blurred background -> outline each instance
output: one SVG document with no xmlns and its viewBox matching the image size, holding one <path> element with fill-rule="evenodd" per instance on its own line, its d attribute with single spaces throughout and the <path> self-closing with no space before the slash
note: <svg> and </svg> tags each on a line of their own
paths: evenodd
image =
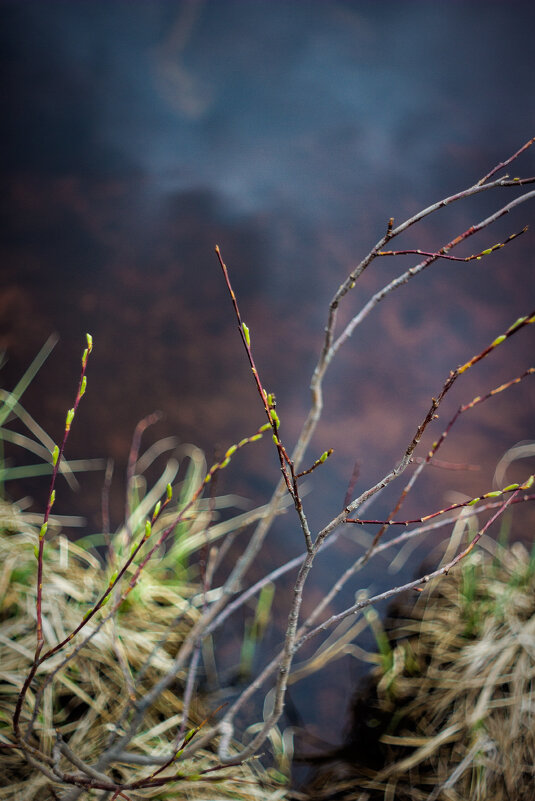
<svg viewBox="0 0 535 801">
<path fill-rule="evenodd" d="M 381 236 L 391 215 L 399 222 L 438 199 L 471 185 L 535 134 L 533 91 L 535 9 L 532 2 L 299 2 L 292 0 L 9 2 L 0 2 L 0 31 L 3 80 L 0 160 L 3 180 L 0 318 L 0 347 L 6 352 L 0 385 L 11 390 L 48 336 L 57 331 L 60 341 L 23 398 L 23 404 L 56 441 L 61 435 L 66 410 L 72 405 L 86 330 L 94 336 L 94 351 L 88 371 L 88 390 L 74 424 L 67 457 L 113 457 L 112 526 L 122 521 L 125 462 L 136 421 L 158 408 L 165 414 L 144 441 L 172 435 L 205 449 L 208 460 L 265 422 L 213 248 L 219 243 L 252 338 L 255 356 L 265 387 L 276 392 L 283 439 L 292 446 L 308 408 L 308 386 L 321 344 L 329 300 L 348 273 Z M 325 381 L 325 411 L 308 462 L 332 446 L 333 458 L 309 480 L 308 509 L 314 531 L 340 511 L 356 461 L 360 471 L 354 495 L 373 483 L 396 463 L 451 369 L 473 356 L 534 305 L 535 226 L 486 260 L 467 263 L 441 262 L 384 301 L 340 352 Z M 479 471 L 429 471 L 406 506 L 406 516 L 426 514 L 457 499 L 491 490 L 495 465 L 510 445 L 533 438 L 535 386 L 531 380 L 483 405 L 458 423 L 441 457 L 478 466 Z M 342 739 L 349 695 L 367 667 L 350 655 L 292 693 L 296 717 L 333 743 Z M 435 437 L 459 405 L 524 371 L 533 355 L 533 331 L 525 329 L 457 383 L 429 440 Z M 504 189 L 448 208 L 398 239 L 399 247 L 435 250 L 516 196 L 514 190 Z M 237 493 L 256 505 L 266 501 L 279 474 L 274 449 L 264 442 L 243 452 L 219 480 L 218 491 Z M 416 261 L 410 258 L 376 260 L 344 302 L 340 320 L 347 320 L 384 284 Z M 101 473 L 82 476 L 80 494 L 58 491 L 57 511 L 83 513 L 92 531 L 100 528 Z M 347 603 L 362 586 L 377 591 L 412 575 L 437 542 L 436 537 L 413 553 L 397 576 L 388 575 L 386 561 L 374 565 L 343 597 Z M 343 540 L 321 558 L 304 606 L 312 606 L 359 547 Z M 462 255 L 474 253 L 533 223 L 534 205 L 527 203 L 463 246 Z M 262 569 L 300 552 L 302 543 L 297 523 L 289 514 L 279 523 L 262 558 Z M 515 511 L 512 536 L 532 540 L 533 512 Z M 535 151 L 529 150 L 512 167 L 512 176 L 535 173 Z M 387 515 L 394 493 L 375 504 L 374 516 Z M 507 475 L 523 480 L 534 467 L 521 463 Z M 29 485 L 38 506 L 47 481 Z M 14 485 L 8 491 L 16 499 L 30 490 Z"/>
</svg>

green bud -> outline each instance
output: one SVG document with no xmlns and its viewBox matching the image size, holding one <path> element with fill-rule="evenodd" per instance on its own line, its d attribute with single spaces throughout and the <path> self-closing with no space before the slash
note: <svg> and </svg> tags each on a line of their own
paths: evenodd
<svg viewBox="0 0 535 801">
<path fill-rule="evenodd" d="M 535 476 L 531 475 L 524 484 L 521 485 L 521 489 L 529 489 L 533 486 L 535 478 Z"/>
<path fill-rule="evenodd" d="M 502 491 L 493 491 L 487 493 L 482 497 L 487 498 L 492 498 L 499 497 L 502 495 Z"/>
<path fill-rule="evenodd" d="M 39 549 L 38 545 L 35 545 L 34 548 L 34 554 L 36 559 L 40 558 L 39 557 Z"/>
<path fill-rule="evenodd" d="M 502 335 L 498 337 L 492 342 L 491 348 L 497 346 L 503 342 L 506 338 L 506 336 L 504 335 Z"/>
<path fill-rule="evenodd" d="M 172 496 L 172 487 L 170 483 L 168 483 L 166 489 L 167 499 L 170 500 L 171 500 Z"/>
<path fill-rule="evenodd" d="M 189 730 L 184 737 L 184 742 L 185 744 L 189 742 L 196 733 L 198 729 L 194 728 Z"/>
<path fill-rule="evenodd" d="M 277 436 L 278 435 L 273 434 L 272 437 L 273 440 L 276 445 L 278 445 L 279 444 L 279 440 Z"/>
<path fill-rule="evenodd" d="M 105 596 L 101 603 L 101 608 L 106 605 L 109 601 L 111 597 L 111 595 L 109 594 Z"/>
<path fill-rule="evenodd" d="M 238 448 L 242 448 L 244 446 L 248 443 L 248 438 L 243 438 L 238 444 Z M 272 427 L 270 426 L 269 426 L 270 428 Z"/>
<path fill-rule="evenodd" d="M 54 488 L 50 496 L 50 508 L 52 507 L 55 501 L 56 493 Z"/>
<path fill-rule="evenodd" d="M 506 492 L 513 491 L 519 488 L 519 484 L 518 483 L 514 483 L 514 484 L 509 485 L 502 490 L 502 492 Z"/>
<path fill-rule="evenodd" d="M 145 532 L 144 537 L 146 540 L 149 536 L 150 538 L 152 527 L 151 528 L 151 523 L 149 520 L 145 520 Z"/>
<path fill-rule="evenodd" d="M 265 423 L 259 430 L 259 432 L 263 432 L 269 430 L 271 427 L 270 423 Z"/>
<path fill-rule="evenodd" d="M 53 466 L 56 466 L 59 456 L 59 447 L 56 445 L 53 450 L 52 455 L 52 462 Z"/>
<path fill-rule="evenodd" d="M 85 368 L 87 362 L 88 354 L 88 350 L 87 348 L 83 351 L 82 358 L 82 364 Z"/>
<path fill-rule="evenodd" d="M 68 412 L 66 418 L 66 430 L 69 431 L 75 414 L 74 408 L 71 408 Z"/>
<path fill-rule="evenodd" d="M 262 434 L 258 433 L 250 437 L 249 441 L 252 442 L 254 442 L 261 439 L 262 438 Z"/>
<path fill-rule="evenodd" d="M 48 525 L 47 523 L 43 523 L 40 530 L 39 539 L 41 540 L 45 537 L 47 530 Z"/>
<path fill-rule="evenodd" d="M 508 330 L 510 332 L 517 328 L 521 325 L 526 322 L 528 316 L 524 316 L 517 319 L 513 324 Z"/>
<path fill-rule="evenodd" d="M 224 469 L 229 463 L 230 462 L 230 458 L 229 457 L 225 459 L 224 460 L 220 465 L 220 469 Z"/>
<path fill-rule="evenodd" d="M 492 251 L 494 249 L 490 248 L 482 251 L 481 253 L 482 257 L 484 255 L 489 255 Z"/>
<path fill-rule="evenodd" d="M 161 501 L 158 501 L 156 505 L 155 506 L 153 513 L 153 521 L 157 518 L 160 512 L 161 508 Z"/>
<path fill-rule="evenodd" d="M 277 413 L 274 409 L 270 409 L 270 416 L 277 430 L 280 426 L 280 420 Z"/>
<path fill-rule="evenodd" d="M 115 582 L 117 578 L 118 574 L 118 570 L 115 570 L 111 576 L 110 579 L 109 584 L 110 588 Z"/>
<path fill-rule="evenodd" d="M 82 397 L 85 393 L 87 385 L 87 377 L 84 375 L 81 383 L 79 396 Z"/>
<path fill-rule="evenodd" d="M 228 459 L 236 452 L 238 448 L 237 445 L 233 445 L 226 451 L 225 456 L 225 458 Z"/>
<path fill-rule="evenodd" d="M 211 474 L 207 474 L 205 477 L 204 482 L 206 484 L 210 482 L 212 477 Z"/>
<path fill-rule="evenodd" d="M 326 451 L 321 455 L 319 461 L 321 462 L 319 463 L 324 463 L 327 459 L 329 455 L 330 454 Z"/>
<path fill-rule="evenodd" d="M 467 506 L 469 506 L 477 504 L 480 499 L 481 498 L 476 498 L 467 503 Z"/>
<path fill-rule="evenodd" d="M 86 335 L 88 350 L 90 352 L 92 351 L 93 343 L 93 339 L 91 334 L 87 333 L 86 334 Z"/>
<path fill-rule="evenodd" d="M 250 334 L 249 329 L 245 323 L 242 323 L 242 328 L 247 346 L 250 346 Z"/>
</svg>

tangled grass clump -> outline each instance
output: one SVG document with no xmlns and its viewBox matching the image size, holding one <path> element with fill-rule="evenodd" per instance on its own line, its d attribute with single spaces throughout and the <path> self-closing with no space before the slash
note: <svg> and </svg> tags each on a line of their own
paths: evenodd
<svg viewBox="0 0 535 801">
<path fill-rule="evenodd" d="M 202 613 L 202 589 L 198 580 L 190 579 L 183 566 L 184 558 L 202 543 L 210 512 L 200 507 L 177 534 L 171 547 L 160 559 L 151 560 L 117 615 L 102 626 L 92 621 L 87 624 L 84 647 L 65 665 L 63 651 L 44 662 L 39 685 L 53 678 L 46 687 L 29 742 L 52 754 L 57 731 L 72 753 L 85 764 L 95 764 L 111 735 L 125 723 L 123 716 L 129 706 L 169 671 L 174 655 Z M 36 563 L 34 548 L 40 527 L 31 515 L 23 513 L 13 504 L 2 502 L 0 517 L 0 743 L 9 744 L 13 709 L 35 651 Z M 106 565 L 86 540 L 72 541 L 58 531 L 45 552 L 45 587 L 42 612 L 44 633 L 49 642 L 62 641 L 78 624 L 101 592 Z M 242 801 L 277 800 L 282 795 L 256 761 L 217 770 L 200 778 L 200 771 L 218 767 L 217 755 L 210 748 L 199 751 L 194 758 L 175 763 L 180 770 L 179 784 L 139 791 L 134 798 L 180 799 L 238 799 Z M 118 784 L 132 782 L 146 774 L 150 759 L 172 749 L 179 730 L 184 730 L 184 737 L 193 737 L 211 709 L 196 693 L 187 711 L 184 705 L 184 675 L 178 674 L 175 688 L 166 689 L 147 712 L 144 726 L 132 740 L 131 751 L 140 757 L 139 764 L 116 763 L 112 772 Z M 29 763 L 19 751 L 2 749 L 3 764 L 0 797 L 2 801 L 52 801 L 56 796 L 48 778 Z M 198 449 L 190 449 L 190 473 L 204 470 L 204 460 Z M 35 709 L 36 685 L 27 692 L 30 711 Z M 101 792 L 88 790 L 87 798 L 101 797 Z M 124 528 L 115 538 L 125 537 Z M 75 640 L 70 651 L 77 651 Z"/>
<path fill-rule="evenodd" d="M 535 557 L 520 542 L 506 548 L 489 543 L 495 554 L 473 552 L 460 569 L 437 583 L 430 593 L 411 603 L 405 601 L 395 610 L 388 627 L 389 652 L 383 648 L 375 657 L 378 667 L 366 695 L 357 698 L 354 755 L 374 753 L 367 762 L 344 762 L 318 773 L 310 789 L 311 798 L 347 801 L 445 801 L 533 801 L 535 753 Z"/>
</svg>

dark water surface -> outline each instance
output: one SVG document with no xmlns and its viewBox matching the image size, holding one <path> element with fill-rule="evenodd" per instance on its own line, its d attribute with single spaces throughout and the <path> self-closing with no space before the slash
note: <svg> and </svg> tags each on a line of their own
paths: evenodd
<svg viewBox="0 0 535 801">
<path fill-rule="evenodd" d="M 51 331 L 59 332 L 60 343 L 24 397 L 26 407 L 55 440 L 61 433 L 66 408 L 71 407 L 86 330 L 95 338 L 87 391 L 69 443 L 68 457 L 113 456 L 118 477 L 112 497 L 112 524 L 119 525 L 122 511 L 121 479 L 135 422 L 157 408 L 166 414 L 151 436 L 175 435 L 212 453 L 251 433 L 264 422 L 213 248 L 218 243 L 228 264 L 265 386 L 276 391 L 284 439 L 292 445 L 307 410 L 309 381 L 321 343 L 329 300 L 349 271 L 383 233 L 390 215 L 400 221 L 432 202 L 472 184 L 533 135 L 533 3 L 315 2 L 0 2 L 1 55 L 5 87 L 2 118 L 3 225 L 0 342 L 8 354 L 1 385 L 11 389 Z M 325 381 L 325 416 L 315 436 L 310 461 L 330 446 L 335 454 L 311 482 L 306 506 L 315 532 L 340 510 L 355 461 L 361 466 L 355 494 L 379 479 L 399 458 L 451 368 L 467 360 L 535 306 L 534 226 L 525 235 L 485 260 L 468 263 L 442 262 L 384 301 L 340 353 Z M 529 381 L 484 405 L 458 425 L 441 457 L 481 466 L 479 472 L 428 471 L 405 510 L 418 517 L 452 502 L 459 492 L 472 496 L 491 489 L 495 465 L 508 446 L 534 437 L 534 383 Z M 332 743 L 341 739 L 352 684 L 367 668 L 350 655 L 291 693 L 300 718 Z M 440 416 L 444 424 L 460 404 L 521 373 L 533 360 L 533 331 L 526 329 L 458 382 Z M 435 250 L 515 196 L 505 189 L 445 210 L 399 240 L 399 247 Z M 277 460 L 268 442 L 245 451 L 219 482 L 218 491 L 236 492 L 262 504 L 278 477 Z M 416 260 L 376 260 L 340 309 L 346 321 L 375 291 Z M 359 548 L 347 540 L 323 555 L 304 605 L 310 609 Z M 80 497 L 58 492 L 58 511 L 81 512 L 94 530 L 100 526 L 100 476 L 83 477 Z M 533 221 L 534 203 L 524 205 L 463 247 L 464 256 L 491 245 Z M 261 562 L 268 566 L 298 553 L 303 545 L 297 523 L 289 514 L 276 528 Z M 375 563 L 343 597 L 347 603 L 363 585 L 377 591 L 412 574 L 431 546 L 420 549 L 395 578 L 387 572 L 387 562 Z M 515 535 L 531 539 L 533 514 L 525 509 L 514 514 Z M 512 168 L 513 176 L 535 173 L 535 152 L 529 151 Z M 374 515 L 387 515 L 393 494 L 375 504 Z M 518 481 L 533 471 L 525 463 L 510 473 Z"/>
</svg>

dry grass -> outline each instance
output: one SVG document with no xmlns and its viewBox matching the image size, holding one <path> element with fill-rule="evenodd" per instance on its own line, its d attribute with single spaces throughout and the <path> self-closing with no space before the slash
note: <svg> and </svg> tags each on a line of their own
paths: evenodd
<svg viewBox="0 0 535 801">
<path fill-rule="evenodd" d="M 88 764 L 94 764 L 124 710 L 134 677 L 137 698 L 170 668 L 172 657 L 202 611 L 194 597 L 199 595 L 199 586 L 172 578 L 167 560 L 154 560 L 145 570 L 140 581 L 120 611 L 115 624 L 110 620 L 67 666 L 62 667 L 48 687 L 35 725 L 36 745 L 51 754 L 57 727 L 73 752 Z M 0 743 L 11 742 L 11 719 L 16 699 L 35 652 L 36 564 L 34 549 L 37 535 L 28 519 L 7 503 L 1 510 L 0 551 Z M 56 643 L 73 630 L 107 581 L 102 565 L 94 553 L 59 535 L 45 551 L 45 584 L 43 600 L 43 624 L 46 642 Z M 205 781 L 182 780 L 166 789 L 128 793 L 131 798 L 184 799 L 279 799 L 284 791 L 274 788 L 256 761 L 239 767 L 229 767 Z M 175 688 L 164 692 L 148 713 L 145 725 L 131 743 L 131 750 L 142 755 L 168 753 L 182 720 L 184 686 L 179 675 Z M 47 801 L 55 797 L 48 778 L 28 765 L 18 751 L 1 749 L 3 765 L 0 782 L 1 801 Z M 191 760 L 176 764 L 182 772 L 192 774 L 219 763 L 211 751 L 202 751 Z M 131 781 L 151 772 L 151 768 L 116 763 L 112 774 L 117 781 Z M 190 711 L 188 726 L 198 725 L 210 710 L 197 698 Z M 38 681 L 57 668 L 64 657 L 63 651 L 43 664 Z M 24 718 L 30 716 L 36 692 L 30 690 Z M 151 654 L 150 664 L 141 680 L 135 678 Z M 102 792 L 87 791 L 83 798 L 102 798 Z M 202 513 L 196 525 L 197 537 L 203 525 Z M 165 634 L 165 645 L 155 648 Z M 195 537 L 195 528 L 188 535 Z"/>
<path fill-rule="evenodd" d="M 414 602 L 399 605 L 389 627 L 390 650 L 382 650 L 368 696 L 362 696 L 356 703 L 351 759 L 319 772 L 310 789 L 312 799 L 343 799 L 347 801 L 507 801 L 534 801 L 535 774 L 535 561 L 521 544 L 516 544 L 509 549 L 497 548 L 493 557 L 480 551 Z"/>
</svg>

